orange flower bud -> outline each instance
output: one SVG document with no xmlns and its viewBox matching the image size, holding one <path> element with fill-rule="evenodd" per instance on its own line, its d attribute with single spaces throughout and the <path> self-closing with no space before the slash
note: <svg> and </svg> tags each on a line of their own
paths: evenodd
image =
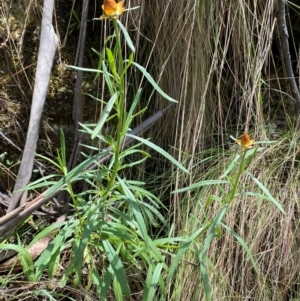
<svg viewBox="0 0 300 301">
<path fill-rule="evenodd" d="M 104 0 L 104 2 L 102 6 L 103 11 L 103 15 L 99 17 L 101 18 L 99 19 L 109 19 L 107 18 L 117 19 L 119 15 L 121 15 L 124 11 L 125 9 L 124 4 L 124 0 L 117 3 L 113 0 Z"/>
<path fill-rule="evenodd" d="M 236 141 L 240 146 L 248 149 L 253 147 L 253 145 L 255 141 L 256 140 L 250 139 L 250 138 L 248 133 L 245 133 L 240 139 L 236 139 Z"/>
</svg>

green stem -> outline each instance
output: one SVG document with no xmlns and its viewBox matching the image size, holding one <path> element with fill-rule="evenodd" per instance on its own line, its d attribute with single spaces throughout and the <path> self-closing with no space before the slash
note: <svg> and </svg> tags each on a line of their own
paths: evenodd
<svg viewBox="0 0 300 301">
<path fill-rule="evenodd" d="M 117 24 L 117 20 L 113 20 L 114 30 L 115 28 L 116 42 L 116 48 L 117 54 L 116 52 L 115 57 L 118 61 L 118 74 L 122 76 L 119 78 L 115 78 L 115 80 L 118 84 L 119 94 L 118 99 L 116 103 L 117 107 L 118 120 L 117 133 L 116 142 L 114 150 L 114 164 L 113 169 L 107 189 L 107 193 L 114 184 L 115 178 L 119 169 L 119 157 L 121 150 L 121 146 L 123 138 L 124 117 L 125 113 L 125 82 L 124 80 L 125 74 L 123 73 L 124 69 L 124 62 L 122 56 L 122 52 L 120 36 L 119 29 Z"/>
<path fill-rule="evenodd" d="M 79 221 L 81 233 L 82 234 L 84 222 L 84 218 L 83 217 L 80 213 L 79 208 L 79 203 L 73 191 L 73 188 L 71 182 L 68 182 L 69 195 L 70 195 L 78 218 L 79 218 Z"/>
<path fill-rule="evenodd" d="M 246 156 L 247 150 L 248 149 L 244 149 L 244 150 L 241 162 L 239 166 L 238 172 L 236 178 L 230 193 L 229 198 L 228 198 L 226 203 L 228 204 L 232 203 L 231 202 L 234 198 L 235 197 L 239 182 L 241 175 L 244 169 L 244 164 Z"/>
</svg>

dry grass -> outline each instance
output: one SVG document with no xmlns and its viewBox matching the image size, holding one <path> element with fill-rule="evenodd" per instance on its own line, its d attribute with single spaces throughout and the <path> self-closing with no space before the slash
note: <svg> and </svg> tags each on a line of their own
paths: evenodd
<svg viewBox="0 0 300 301">
<path fill-rule="evenodd" d="M 0 295 L 1 300 L 22 301 L 55 300 L 70 300 L 87 301 L 91 301 L 98 300 L 96 293 L 86 290 L 82 287 L 76 289 L 76 288 L 70 286 L 66 286 L 63 288 L 60 287 L 60 283 L 54 280 L 50 281 L 44 278 L 44 281 L 40 281 L 39 283 L 23 281 L 11 281 L 9 286 L 1 290 Z"/>
<path fill-rule="evenodd" d="M 275 125 L 290 126 L 285 121 L 285 102 L 293 106 L 291 99 L 281 88 L 282 82 L 278 81 L 277 67 L 271 50 L 272 38 L 276 37 L 276 25 L 274 1 L 267 1 L 263 4 L 257 2 L 228 1 L 221 5 L 208 2 L 184 1 L 163 3 L 156 1 L 144 3 L 141 31 L 147 33 L 146 37 L 153 41 L 149 69 L 164 90 L 178 100 L 179 104 L 170 110 L 163 124 L 158 125 L 150 135 L 161 145 L 168 149 L 170 145 L 176 148 L 169 151 L 181 161 L 190 160 L 186 163 L 190 167 L 197 163 L 198 157 L 194 157 L 198 152 L 211 147 L 219 149 L 220 157 L 229 143 L 229 135 L 238 136 L 249 130 L 254 134 L 256 139 L 266 139 L 270 136 L 269 127 Z M 157 96 L 149 100 L 156 103 L 150 108 L 163 108 L 167 105 Z M 175 174 L 175 188 L 182 186 L 189 179 L 182 179 L 181 175 Z M 174 209 L 175 218 L 181 213 L 176 211 L 179 200 L 175 197 L 170 201 L 175 204 Z M 149 49 L 146 55 L 140 57 L 148 57 Z M 145 43 L 146 39 L 141 37 Z"/>
<path fill-rule="evenodd" d="M 295 143 L 290 144 L 290 140 L 299 141 L 299 137 L 285 137 L 273 146 L 265 149 L 262 153 L 258 154 L 248 169 L 269 189 L 280 203 L 284 206 L 286 214 L 285 216 L 276 209 L 271 203 L 252 197 L 240 195 L 235 199 L 229 212 L 223 222 L 240 235 L 247 243 L 255 260 L 258 270 L 253 269 L 246 253 L 235 239 L 224 230 L 221 239 L 216 239 L 210 249 L 208 257 L 211 262 L 210 269 L 210 278 L 214 300 L 290 300 L 299 298 L 299 257 L 299 195 L 298 183 L 300 174 L 298 169 L 299 161 L 299 154 Z M 190 300 L 199 300 L 204 299 L 200 275 L 197 267 L 184 265 L 178 274 L 178 283 L 178 293 L 173 300 L 180 300 L 184 297 Z M 185 233 L 191 233 L 202 226 L 207 218 L 202 209 L 208 197 L 214 195 L 224 198 L 220 190 L 209 187 L 192 195 L 190 211 L 194 215 L 189 218 L 189 224 L 185 229 Z M 245 175 L 241 180 L 239 192 L 260 192 L 259 188 Z M 218 204 L 214 203 L 205 208 L 205 213 L 212 219 L 221 208 Z M 190 254 L 188 261 L 197 262 L 197 254 Z M 235 152 L 233 148 L 228 155 L 228 164 Z M 215 179 L 219 176 L 221 171 L 215 167 Z M 186 197 L 181 201 L 186 204 Z M 273 161 L 274 155 L 278 160 Z M 190 278 L 191 273 L 194 277 Z"/>
<path fill-rule="evenodd" d="M 293 112 L 294 104 L 285 81 L 278 39 L 275 1 L 227 1 L 222 3 L 190 1 L 161 2 L 157 1 L 146 2 L 142 21 L 147 25 L 147 37 L 154 42 L 149 68 L 159 81 L 161 87 L 180 102 L 166 117 L 163 124 L 155 128 L 150 136 L 157 137 L 155 141 L 167 147 L 170 145 L 175 146 L 174 151 L 170 150 L 179 160 L 186 161 L 190 168 L 196 165 L 203 157 L 197 154 L 206 149 L 213 148 L 211 154 L 218 152 L 217 162 L 213 163 L 215 170 L 222 170 L 228 161 L 228 154 L 226 150 L 230 146 L 229 135 L 238 136 L 245 131 L 250 131 L 256 140 L 269 140 L 278 139 L 279 143 L 271 147 L 251 166 L 251 170 L 270 190 L 273 195 L 284 205 L 287 215 L 283 216 L 273 206 L 262 201 L 240 198 L 235 203 L 226 219 L 227 224 L 243 237 L 251 248 L 259 267 L 259 274 L 255 275 L 240 246 L 227 234 L 211 248 L 210 257 L 215 269 L 211 269 L 211 282 L 214 300 L 286 300 L 287 296 L 296 298 L 298 275 L 297 229 L 298 195 L 297 182 L 300 175 L 293 164 L 297 164 L 296 136 L 285 137 L 295 124 Z M 172 197 L 171 201 L 174 209 L 173 220 L 180 232 L 191 233 L 199 227 L 203 218 L 202 213 L 195 203 L 203 201 L 213 191 L 205 190 L 196 197 Z M 176 296 L 173 300 L 200 300 L 204 299 L 200 278 L 190 276 L 199 274 L 198 268 L 183 265 L 175 286 Z M 204 162 L 195 170 L 189 180 L 176 172 L 172 177 L 172 184 L 176 188 L 199 179 L 209 166 Z M 208 212 L 211 217 L 215 216 L 219 208 L 211 207 Z M 253 187 L 245 177 L 242 184 L 251 191 Z M 155 101 L 156 107 L 161 108 L 165 106 L 159 97 Z M 200 220 L 196 221 L 189 215 L 191 211 Z"/>
</svg>

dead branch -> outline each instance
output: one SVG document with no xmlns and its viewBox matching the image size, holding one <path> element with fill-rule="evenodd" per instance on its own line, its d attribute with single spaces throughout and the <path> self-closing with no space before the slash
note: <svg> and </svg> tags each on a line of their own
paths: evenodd
<svg viewBox="0 0 300 301">
<path fill-rule="evenodd" d="M 82 80 L 83 70 L 78 70 L 77 72 L 75 88 L 75 92 L 73 106 L 73 117 L 75 125 L 75 131 L 74 144 L 71 156 L 69 162 L 68 166 L 68 170 L 72 169 L 76 166 L 77 162 L 80 152 L 80 147 L 82 136 L 79 130 L 79 122 L 83 123 L 83 116 L 84 98 L 82 94 Z M 79 67 L 83 67 L 83 62 L 85 46 L 86 35 L 88 12 L 89 0 L 84 0 L 82 11 L 80 31 L 77 49 L 75 64 Z"/>
<path fill-rule="evenodd" d="M 25 204 L 27 197 L 27 193 L 19 190 L 26 186 L 29 182 L 31 177 L 39 132 L 40 122 L 48 89 L 51 71 L 58 41 L 58 39 L 54 31 L 52 24 L 53 9 L 54 5 L 54 0 L 44 0 L 40 42 L 34 88 L 31 111 L 28 131 L 22 158 L 14 190 L 12 199 L 8 208 L 8 213 L 19 206 L 23 206 Z"/>
</svg>

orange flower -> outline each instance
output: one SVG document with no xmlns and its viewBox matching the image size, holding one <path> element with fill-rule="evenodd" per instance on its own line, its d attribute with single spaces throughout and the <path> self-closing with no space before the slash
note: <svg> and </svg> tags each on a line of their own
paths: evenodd
<svg viewBox="0 0 300 301">
<path fill-rule="evenodd" d="M 252 139 L 250 139 L 250 138 L 248 134 L 249 133 L 245 133 L 240 139 L 236 139 L 236 141 L 240 146 L 248 149 L 253 147 L 254 142 L 256 141 Z"/>
<path fill-rule="evenodd" d="M 99 19 L 107 19 L 111 18 L 113 19 L 117 19 L 119 15 L 120 15 L 124 12 L 125 8 L 124 5 L 124 0 L 121 1 L 117 3 L 113 0 L 104 0 L 104 2 L 102 6 L 103 11 L 103 15 L 99 17 L 101 18 Z"/>
</svg>

